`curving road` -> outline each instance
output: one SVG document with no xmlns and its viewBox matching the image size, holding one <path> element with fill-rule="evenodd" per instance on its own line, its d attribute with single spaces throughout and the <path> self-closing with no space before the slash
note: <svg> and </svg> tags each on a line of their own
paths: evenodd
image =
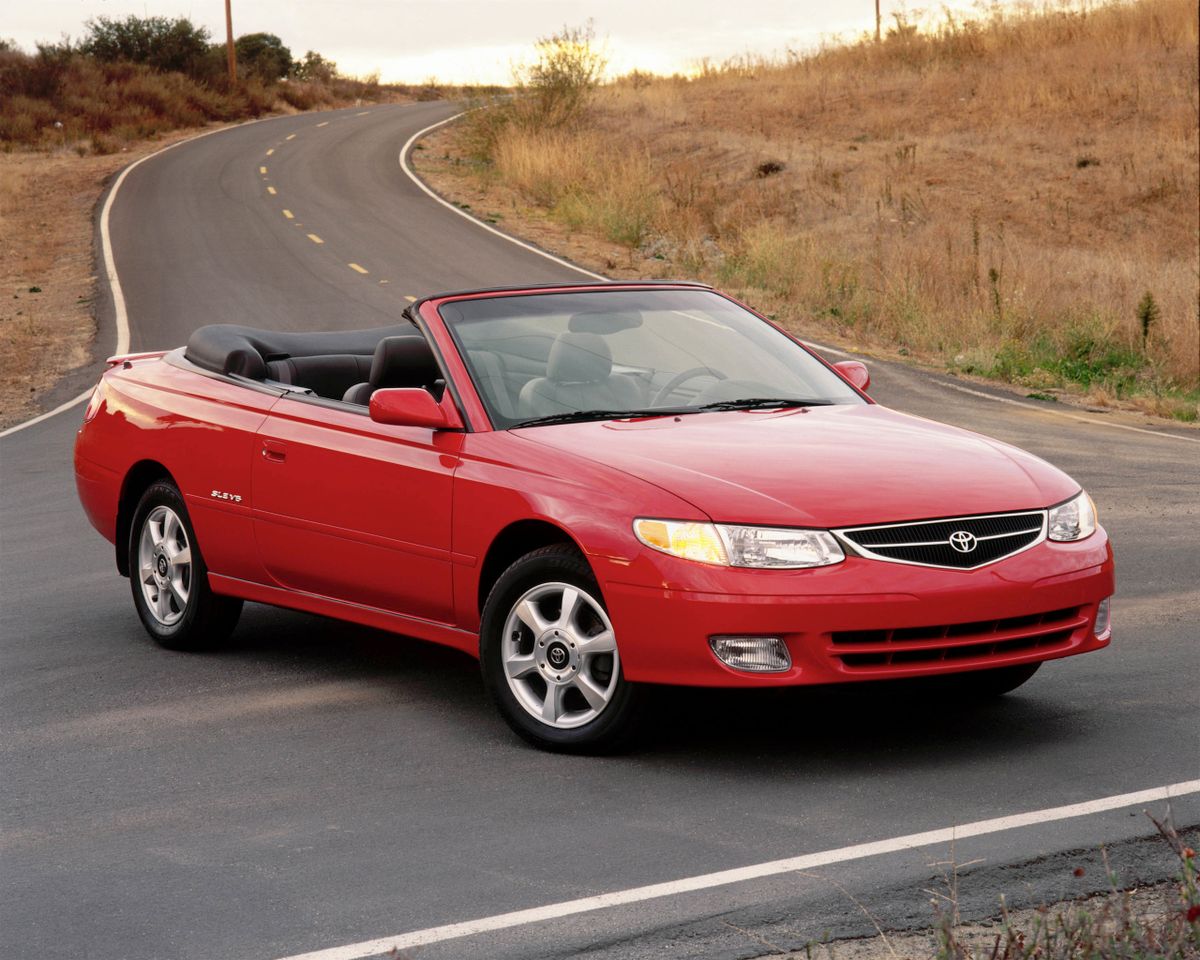
<svg viewBox="0 0 1200 960">
<path fill-rule="evenodd" d="M 75 498 L 69 460 L 79 407 L 0 440 L 0 957 L 269 959 L 802 854 L 1188 781 L 1200 775 L 1196 718 L 1200 620 L 1200 449 L 1194 432 L 1104 425 L 1104 415 L 1069 416 L 889 364 L 871 365 L 880 401 L 1011 440 L 1062 466 L 1091 490 L 1117 546 L 1119 578 L 1115 641 L 1108 651 L 1052 664 L 1005 702 L 964 709 L 867 691 L 796 691 L 767 697 L 683 691 L 660 696 L 644 749 L 627 757 L 592 759 L 540 755 L 515 742 L 486 703 L 472 661 L 436 648 L 295 613 L 248 605 L 235 649 L 209 657 L 174 654 L 152 647 L 138 623 L 108 546 L 86 524 Z M 111 238 L 135 350 L 174 347 L 201 324 L 228 320 L 284 329 L 373 326 L 393 322 L 409 298 L 440 289 L 574 278 L 569 269 L 496 237 L 433 202 L 402 174 L 396 153 L 412 133 L 454 112 L 445 104 L 415 104 L 277 118 L 224 131 L 169 150 L 131 170 L 111 208 Z M 1127 875 L 1151 879 L 1164 871 L 1160 847 L 1136 842 L 1149 828 L 1139 805 L 1001 832 L 686 893 L 421 947 L 421 958 L 524 957 L 756 956 L 830 934 L 871 934 L 851 894 L 884 924 L 921 922 L 948 858 L 965 865 L 959 893 L 965 913 L 990 913 L 1001 889 L 1015 902 L 1082 892 L 1104 882 L 1099 868 L 1076 880 L 1069 869 L 1103 841 Z M 1195 793 L 1173 805 L 1177 823 L 1200 823 Z"/>
</svg>

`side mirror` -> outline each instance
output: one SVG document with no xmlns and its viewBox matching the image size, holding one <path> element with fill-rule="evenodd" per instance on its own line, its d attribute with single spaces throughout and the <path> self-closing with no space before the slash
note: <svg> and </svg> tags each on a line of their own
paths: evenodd
<svg viewBox="0 0 1200 960">
<path fill-rule="evenodd" d="M 448 402 L 444 405 L 438 403 L 428 391 L 422 388 L 386 388 L 375 390 L 371 395 L 369 402 L 369 415 L 374 422 L 391 425 L 429 428 L 434 430 L 455 429 L 461 428 L 462 424 L 454 407 Z"/>
<path fill-rule="evenodd" d="M 870 385 L 870 377 L 868 369 L 862 362 L 854 360 L 847 360 L 834 363 L 833 367 L 846 379 L 861 391 L 866 392 Z"/>
</svg>

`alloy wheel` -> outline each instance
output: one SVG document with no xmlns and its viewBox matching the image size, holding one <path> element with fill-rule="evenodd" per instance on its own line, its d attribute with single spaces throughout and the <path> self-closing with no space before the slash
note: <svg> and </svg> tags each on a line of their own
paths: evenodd
<svg viewBox="0 0 1200 960">
<path fill-rule="evenodd" d="M 170 626 L 178 622 L 186 611 L 192 587 L 192 554 L 186 531 L 179 517 L 170 507 L 158 505 L 147 515 L 141 529 L 138 554 L 138 574 L 147 609 L 161 625 Z"/>
<path fill-rule="evenodd" d="M 591 722 L 607 707 L 617 691 L 621 668 L 613 628 L 601 604 L 585 590 L 567 583 L 553 582 L 540 584 L 525 592 L 512 607 L 505 622 L 500 658 L 509 687 L 524 710 L 540 722 L 558 729 L 571 729 Z"/>
</svg>

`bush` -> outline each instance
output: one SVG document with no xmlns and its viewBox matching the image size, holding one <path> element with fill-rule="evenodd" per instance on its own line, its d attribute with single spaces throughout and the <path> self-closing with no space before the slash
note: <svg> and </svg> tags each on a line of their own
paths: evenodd
<svg viewBox="0 0 1200 960">
<path fill-rule="evenodd" d="M 603 75 L 608 60 L 596 46 L 593 24 L 589 23 L 583 27 L 565 27 L 558 33 L 538 39 L 535 44 L 536 57 L 533 63 L 516 68 L 518 95 L 528 121 L 541 128 L 568 125 L 580 118 Z"/>
<path fill-rule="evenodd" d="M 292 72 L 295 78 L 301 80 L 329 83 L 337 76 L 336 63 L 329 61 L 313 50 L 309 50 L 305 54 L 303 59 L 293 65 Z"/>
<path fill-rule="evenodd" d="M 535 41 L 535 60 L 514 68 L 515 90 L 510 96 L 475 105 L 481 108 L 472 111 L 465 126 L 466 145 L 474 158 L 487 163 L 493 162 L 503 131 L 510 126 L 529 132 L 576 127 L 584 117 L 607 64 L 606 58 L 596 45 L 593 25 L 589 22 L 585 27 L 565 27 L 557 33 Z"/>
<path fill-rule="evenodd" d="M 105 62 L 124 61 L 143 64 L 158 70 L 192 73 L 195 67 L 206 58 L 209 50 L 209 35 L 206 28 L 194 26 L 187 18 L 145 17 L 130 15 L 122 21 L 102 16 L 84 23 L 88 33 L 79 47 L 79 51 Z"/>
</svg>

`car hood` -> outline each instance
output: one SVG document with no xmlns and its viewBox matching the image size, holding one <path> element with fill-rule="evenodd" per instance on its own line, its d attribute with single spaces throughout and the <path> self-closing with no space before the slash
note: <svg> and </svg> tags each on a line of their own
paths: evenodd
<svg viewBox="0 0 1200 960">
<path fill-rule="evenodd" d="M 633 420 L 551 425 L 513 430 L 520 438 L 615 468 L 654 484 L 692 504 L 715 521 L 791 526 L 837 527 L 1046 507 L 1071 497 L 1080 487 L 1062 471 L 1019 449 L 961 429 L 903 414 L 878 405 L 840 405 L 781 411 L 732 411 Z"/>
</svg>

